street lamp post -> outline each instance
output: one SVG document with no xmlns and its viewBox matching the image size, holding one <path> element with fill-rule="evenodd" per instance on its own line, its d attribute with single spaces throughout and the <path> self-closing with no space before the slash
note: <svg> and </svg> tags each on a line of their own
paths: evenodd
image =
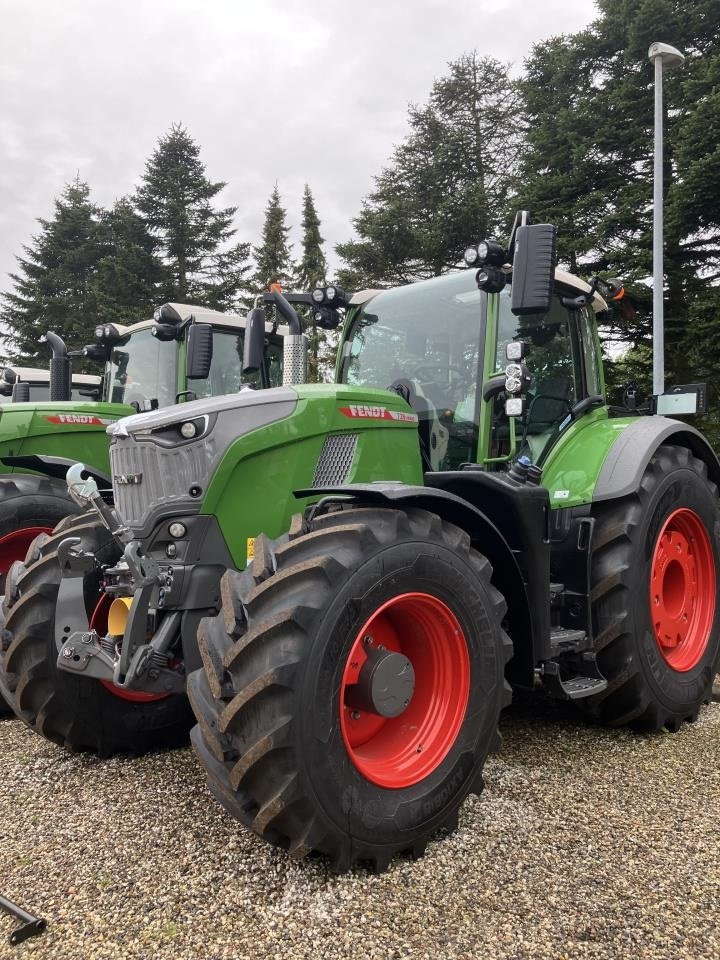
<svg viewBox="0 0 720 960">
<path fill-rule="evenodd" d="M 679 50 L 665 43 L 656 42 L 650 45 L 648 53 L 649 58 L 654 65 L 655 74 L 654 93 L 654 183 L 653 206 L 653 392 L 657 397 L 664 392 L 664 319 L 663 303 L 664 281 L 663 256 L 663 71 L 678 66 L 686 59 Z"/>
</svg>

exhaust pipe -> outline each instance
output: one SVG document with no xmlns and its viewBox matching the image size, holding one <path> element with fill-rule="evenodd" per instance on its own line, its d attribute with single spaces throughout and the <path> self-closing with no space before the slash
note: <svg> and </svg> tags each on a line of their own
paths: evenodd
<svg viewBox="0 0 720 960">
<path fill-rule="evenodd" d="M 279 290 L 272 290 L 272 296 L 279 313 L 287 323 L 289 330 L 289 335 L 284 338 L 283 349 L 284 356 L 283 377 L 283 386 L 307 383 L 307 367 L 308 341 L 302 330 L 302 325 L 296 311 Z"/>
<path fill-rule="evenodd" d="M 71 398 L 72 366 L 71 360 L 67 353 L 67 348 L 61 337 L 52 332 L 46 332 L 46 339 L 52 350 L 53 355 L 50 364 L 50 401 L 68 402 Z"/>
</svg>

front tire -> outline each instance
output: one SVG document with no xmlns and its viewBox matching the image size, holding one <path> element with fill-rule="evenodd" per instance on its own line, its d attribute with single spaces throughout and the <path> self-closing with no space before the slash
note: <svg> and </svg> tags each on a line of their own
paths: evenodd
<svg viewBox="0 0 720 960">
<path fill-rule="evenodd" d="M 187 699 L 183 694 L 151 699 L 141 695 L 124 693 L 95 679 L 73 675 L 57 668 L 58 652 L 55 641 L 55 613 L 61 575 L 57 557 L 58 543 L 70 536 L 79 538 L 81 548 L 94 554 L 98 565 L 84 577 L 84 597 L 86 612 L 90 619 L 100 597 L 101 568 L 119 560 L 120 551 L 111 535 L 93 513 L 81 516 L 73 526 L 63 521 L 51 538 L 40 538 L 29 548 L 27 560 L 32 561 L 25 570 L 11 571 L 13 589 L 5 604 L 4 655 L 0 654 L 0 686 L 17 715 L 35 732 L 69 750 L 93 752 L 105 757 L 121 752 L 138 754 L 162 747 L 176 746 L 186 742 L 192 718 Z"/>
<path fill-rule="evenodd" d="M 703 702 L 708 700 L 720 658 L 720 519 L 716 487 L 708 480 L 706 466 L 683 447 L 663 446 L 652 456 L 635 495 L 595 508 L 596 523 L 592 567 L 592 608 L 599 667 L 608 680 L 606 691 L 579 703 L 597 721 L 614 726 L 628 724 L 642 731 L 677 730 L 684 721 L 694 721 Z"/>
<path fill-rule="evenodd" d="M 205 669 L 191 674 L 188 692 L 199 723 L 190 736 L 213 793 L 232 815 L 265 839 L 300 857 L 314 849 L 328 856 L 335 870 L 346 870 L 361 860 L 382 871 L 397 852 L 421 856 L 430 837 L 440 828 L 454 828 L 463 798 L 482 789 L 482 771 L 487 754 L 498 742 L 498 715 L 511 696 L 503 674 L 512 646 L 500 626 L 506 603 L 490 583 L 491 569 L 464 532 L 426 511 L 356 508 L 322 515 L 304 533 L 296 519 L 293 534 L 273 544 L 260 537 L 252 565 L 242 574 L 226 574 L 222 582 L 223 612 L 202 622 L 198 636 Z M 363 670 L 372 659 L 385 679 L 372 686 Z M 409 692 L 407 677 L 414 670 L 414 691 Z"/>
</svg>

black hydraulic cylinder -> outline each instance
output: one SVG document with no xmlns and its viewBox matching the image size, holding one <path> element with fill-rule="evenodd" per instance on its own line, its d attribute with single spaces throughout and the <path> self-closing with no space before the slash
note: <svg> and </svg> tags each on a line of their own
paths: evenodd
<svg viewBox="0 0 720 960">
<path fill-rule="evenodd" d="M 41 934 L 46 928 L 46 921 L 32 915 L 11 901 L 0 895 L 0 908 L 21 921 L 21 926 L 10 933 L 9 940 L 11 945 L 17 945 L 33 936 Z"/>
</svg>

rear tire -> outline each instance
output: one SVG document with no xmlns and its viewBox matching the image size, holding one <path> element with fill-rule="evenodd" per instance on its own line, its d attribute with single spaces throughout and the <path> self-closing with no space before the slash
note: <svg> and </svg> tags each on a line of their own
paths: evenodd
<svg viewBox="0 0 720 960">
<path fill-rule="evenodd" d="M 105 757 L 121 752 L 139 753 L 186 742 L 192 716 L 185 695 L 179 694 L 147 702 L 130 701 L 114 693 L 97 680 L 73 675 L 58 669 L 55 636 L 55 612 L 60 579 L 57 548 L 61 541 L 70 536 L 81 538 L 81 547 L 95 554 L 98 566 L 84 577 L 85 612 L 90 616 L 100 596 L 101 567 L 118 561 L 120 553 L 115 541 L 94 513 L 82 515 L 74 525 L 63 522 L 50 539 L 41 538 L 29 547 L 28 560 L 39 557 L 17 577 L 14 569 L 12 577 L 16 584 L 5 605 L 4 655 L 0 655 L 0 686 L 18 716 L 35 732 L 69 750 L 93 752 Z"/>
<path fill-rule="evenodd" d="M 628 724 L 642 731 L 677 730 L 684 721 L 694 721 L 703 702 L 708 701 L 720 658 L 720 518 L 716 487 L 708 480 L 706 466 L 683 447 L 661 446 L 651 458 L 635 495 L 610 503 L 597 505 L 592 564 L 592 603 L 595 643 L 600 668 L 609 682 L 606 691 L 579 703 L 596 721 L 613 726 Z"/>
<path fill-rule="evenodd" d="M 4 578 L 13 561 L 23 560 L 30 542 L 40 531 L 51 532 L 64 517 L 79 513 L 79 508 L 61 488 L 47 477 L 21 474 L 0 477 L 0 594 L 4 593 Z"/>
<path fill-rule="evenodd" d="M 78 506 L 46 477 L 31 475 L 18 474 L 0 478 L 0 595 L 4 594 L 6 576 L 13 563 L 23 559 L 29 544 L 39 532 L 50 532 L 65 515 L 78 513 Z M 0 717 L 14 715 L 11 703 L 0 693 Z"/>
<path fill-rule="evenodd" d="M 460 805 L 469 792 L 482 790 L 482 771 L 488 752 L 498 745 L 497 718 L 511 696 L 503 674 L 512 646 L 500 626 L 506 603 L 490 583 L 490 563 L 472 548 L 467 534 L 426 511 L 356 508 L 322 515 L 304 533 L 297 517 L 291 535 L 273 543 L 259 537 L 252 565 L 242 574 L 227 573 L 222 581 L 222 613 L 201 623 L 198 640 L 205 668 L 190 675 L 189 694 L 198 722 L 190 736 L 213 793 L 232 815 L 265 839 L 300 858 L 314 849 L 328 856 L 335 871 L 345 871 L 360 860 L 382 871 L 396 853 L 408 851 L 417 858 L 438 828 L 454 829 Z M 382 656 L 400 648 L 415 668 L 415 689 L 396 717 L 348 707 L 349 676 L 363 643 L 375 646 Z M 367 740 L 356 743 L 347 725 L 368 720 Z M 434 658 L 422 660 L 421 651 L 432 649 Z M 434 727 L 428 726 L 427 717 L 440 718 Z"/>
</svg>

